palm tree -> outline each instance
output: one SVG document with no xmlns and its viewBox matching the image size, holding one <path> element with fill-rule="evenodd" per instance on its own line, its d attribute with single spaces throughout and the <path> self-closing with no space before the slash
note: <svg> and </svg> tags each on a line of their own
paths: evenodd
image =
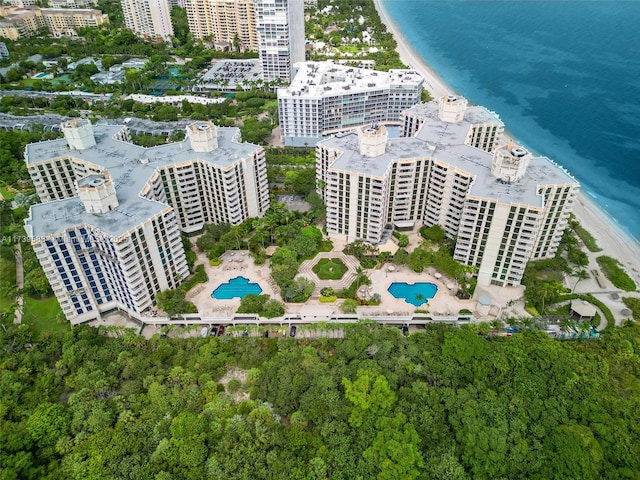
<svg viewBox="0 0 640 480">
<path fill-rule="evenodd" d="M 559 293 L 563 287 L 556 281 L 548 281 L 540 284 L 537 290 L 540 297 L 542 301 L 542 308 L 540 313 L 543 314 L 545 310 L 545 301 L 548 299 L 552 299 L 556 297 Z"/>
<path fill-rule="evenodd" d="M 356 272 L 357 278 L 356 276 L 357 285 L 358 289 L 360 286 L 362 281 L 366 278 L 366 274 L 364 270 L 361 266 L 356 267 Z"/>
<path fill-rule="evenodd" d="M 424 302 L 425 298 L 423 294 L 422 293 L 418 293 L 417 295 L 416 293 L 416 301 L 418 301 L 421 306 Z"/>
<path fill-rule="evenodd" d="M 575 290 L 579 282 L 583 280 L 585 280 L 590 277 L 589 276 L 588 272 L 584 269 L 580 269 L 572 273 L 577 279 L 572 290 L 572 294 Z"/>
</svg>

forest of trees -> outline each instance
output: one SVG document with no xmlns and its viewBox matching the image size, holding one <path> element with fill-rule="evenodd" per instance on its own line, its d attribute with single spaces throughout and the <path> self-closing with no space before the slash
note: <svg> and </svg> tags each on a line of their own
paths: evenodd
<svg viewBox="0 0 640 480">
<path fill-rule="evenodd" d="M 432 325 L 424 332 L 404 337 L 398 329 L 363 322 L 346 328 L 345 340 L 314 340 L 216 337 L 179 339 L 156 336 L 148 340 L 129 331 L 105 331 L 80 326 L 69 333 L 44 335 L 36 340 L 27 326 L 5 325 L 0 331 L 0 474 L 3 479 L 346 479 L 610 479 L 637 478 L 640 466 L 640 326 L 632 324 L 608 332 L 596 341 L 557 341 L 540 332 L 526 332 L 509 338 L 485 339 L 471 329 Z"/>
</svg>

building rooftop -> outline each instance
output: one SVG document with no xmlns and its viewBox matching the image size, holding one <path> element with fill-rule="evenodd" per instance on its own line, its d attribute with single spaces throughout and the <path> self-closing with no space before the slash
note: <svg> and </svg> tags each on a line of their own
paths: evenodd
<svg viewBox="0 0 640 480">
<path fill-rule="evenodd" d="M 373 89 L 387 89 L 391 86 L 419 86 L 423 81 L 423 77 L 413 70 L 402 70 L 398 69 L 385 72 L 362 68 L 353 67 L 334 63 L 330 61 L 322 62 L 304 62 L 296 63 L 294 67 L 296 73 L 289 87 L 278 89 L 279 96 L 300 96 L 319 97 L 371 91 Z"/>
<path fill-rule="evenodd" d="M 503 203 L 524 204 L 539 208 L 543 207 L 543 198 L 538 193 L 538 186 L 553 184 L 577 184 L 576 180 L 564 169 L 545 157 L 535 157 L 531 159 L 523 178 L 516 182 L 510 183 L 497 179 L 491 172 L 493 154 L 465 144 L 471 124 L 502 123 L 496 115 L 482 107 L 468 107 L 463 122 L 449 123 L 438 120 L 438 106 L 434 102 L 413 107 L 411 111 L 418 110 L 425 115 L 426 120 L 416 137 L 391 139 L 387 141 L 384 154 L 371 158 L 360 154 L 358 134 L 354 132 L 345 133 L 319 142 L 328 148 L 340 150 L 342 154 L 331 165 L 330 169 L 382 177 L 394 160 L 421 158 L 433 158 L 475 176 L 469 195 L 485 198 L 494 198 Z"/>
<path fill-rule="evenodd" d="M 342 153 L 329 168 L 333 170 L 358 173 L 378 177 L 382 177 L 394 160 L 428 157 L 427 145 L 423 141 L 413 138 L 394 139 L 387 141 L 385 153 L 376 157 L 367 157 L 361 154 L 359 148 L 359 138 L 356 130 L 341 134 L 319 142 L 328 148 L 340 150 Z"/>
<path fill-rule="evenodd" d="M 404 113 L 417 115 L 424 119 L 424 124 L 416 136 L 434 145 L 442 143 L 448 145 L 463 144 L 465 141 L 472 125 L 497 124 L 504 129 L 504 124 L 496 113 L 489 110 L 481 106 L 470 106 L 466 108 L 463 121 L 458 123 L 453 123 L 443 122 L 439 117 L 438 104 L 434 102 L 416 104 Z"/>
<path fill-rule="evenodd" d="M 118 237 L 169 206 L 159 202 L 143 198 L 140 194 L 154 172 L 160 167 L 199 159 L 207 161 L 223 169 L 233 166 L 238 160 L 250 156 L 261 147 L 247 143 L 240 143 L 240 133 L 238 128 L 217 127 L 218 148 L 210 152 L 200 153 L 193 151 L 188 136 L 184 141 L 148 148 L 117 140 L 113 138 L 124 126 L 93 126 L 96 145 L 84 150 L 69 150 L 66 138 L 30 144 L 26 146 L 26 159 L 28 166 L 60 157 L 72 157 L 103 167 L 108 171 L 116 190 L 119 206 L 113 211 L 102 214 L 87 213 L 80 199 L 76 197 L 48 202 L 32 206 L 31 216 L 26 223 L 32 237 L 43 237 L 64 232 L 68 228 L 81 224 L 95 225 L 106 233 Z"/>
</svg>

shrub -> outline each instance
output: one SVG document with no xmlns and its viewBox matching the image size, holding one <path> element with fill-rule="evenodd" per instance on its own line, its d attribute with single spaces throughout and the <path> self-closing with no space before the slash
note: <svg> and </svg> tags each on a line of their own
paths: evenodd
<svg viewBox="0 0 640 480">
<path fill-rule="evenodd" d="M 640 298 L 627 297 L 623 297 L 622 299 L 625 305 L 632 311 L 632 315 L 634 319 L 640 319 Z"/>
<path fill-rule="evenodd" d="M 350 314 L 356 313 L 356 309 L 358 305 L 357 301 L 353 299 L 347 299 L 342 303 L 341 308 L 344 314 L 345 313 L 352 313 Z"/>
<path fill-rule="evenodd" d="M 265 304 L 262 314 L 264 317 L 269 318 L 279 317 L 283 315 L 285 311 L 283 303 L 278 301 L 275 299 L 269 299 Z"/>
<path fill-rule="evenodd" d="M 525 309 L 530 315 L 535 316 L 540 316 L 540 315 L 537 310 L 533 305 L 527 305 L 526 304 Z"/>
<path fill-rule="evenodd" d="M 406 250 L 400 249 L 394 254 L 393 260 L 394 264 L 398 265 L 402 265 L 406 264 L 409 258 L 409 254 Z"/>
<path fill-rule="evenodd" d="M 582 241 L 587 248 L 592 252 L 598 252 L 603 250 L 598 246 L 594 237 L 576 220 L 572 218 L 570 221 L 570 226 L 576 234 Z"/>
<path fill-rule="evenodd" d="M 375 257 L 364 257 L 360 259 L 360 261 L 362 268 L 369 269 L 375 268 L 378 264 L 377 258 Z"/>
<path fill-rule="evenodd" d="M 234 392 L 238 391 L 241 387 L 241 383 L 238 379 L 234 378 L 228 382 L 227 387 L 230 392 Z"/>
<path fill-rule="evenodd" d="M 321 289 L 320 293 L 322 296 L 329 297 L 334 295 L 334 289 L 330 287 L 325 287 Z"/>
<path fill-rule="evenodd" d="M 267 318 L 272 318 L 282 316 L 284 313 L 284 305 L 283 303 L 269 297 L 269 295 L 263 294 L 260 295 L 250 294 L 242 298 L 240 306 L 237 311 L 239 313 L 254 313 Z"/>
<path fill-rule="evenodd" d="M 439 225 L 435 225 L 427 228 L 426 226 L 421 227 L 419 231 L 422 237 L 426 240 L 434 242 L 439 243 L 445 240 L 446 235 L 443 229 Z"/>
<path fill-rule="evenodd" d="M 596 260 L 609 280 L 617 287 L 625 291 L 635 291 L 637 287 L 633 280 L 621 267 L 619 261 L 614 258 L 606 256 L 599 256 Z"/>
<path fill-rule="evenodd" d="M 336 295 L 328 296 L 321 295 L 318 300 L 322 303 L 332 303 L 336 301 L 338 297 Z"/>
<path fill-rule="evenodd" d="M 219 266 L 222 262 L 220 258 L 219 257 L 215 257 L 217 258 L 210 259 L 209 263 L 211 267 L 212 266 L 215 267 L 215 266 Z"/>
</svg>

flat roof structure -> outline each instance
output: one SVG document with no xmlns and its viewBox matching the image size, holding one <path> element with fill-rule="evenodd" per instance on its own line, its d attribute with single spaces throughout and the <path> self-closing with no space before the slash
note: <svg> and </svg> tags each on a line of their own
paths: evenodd
<svg viewBox="0 0 640 480">
<path fill-rule="evenodd" d="M 331 166 L 332 170 L 382 177 L 394 161 L 406 159 L 423 158 L 438 160 L 447 163 L 455 168 L 472 174 L 475 178 L 468 195 L 486 198 L 494 198 L 503 203 L 524 204 L 543 208 L 543 198 L 538 193 L 538 186 L 550 184 L 576 184 L 575 180 L 568 172 L 546 157 L 533 157 L 524 176 L 517 184 L 507 184 L 495 178 L 491 172 L 493 154 L 467 145 L 440 145 L 436 147 L 420 137 L 391 139 L 387 141 L 385 153 L 373 158 L 362 156 L 359 150 L 359 138 L 357 132 L 348 132 L 322 141 L 324 147 L 340 150 L 340 154 Z"/>
<path fill-rule="evenodd" d="M 375 88 L 403 87 L 418 86 L 422 84 L 424 79 L 417 71 L 408 69 L 393 69 L 388 72 L 377 71 L 369 69 L 353 67 L 326 61 L 324 62 L 303 62 L 295 64 L 295 75 L 290 85 L 279 90 L 282 94 L 293 95 L 302 95 L 306 97 L 320 97 L 338 94 L 368 92 Z"/>
<path fill-rule="evenodd" d="M 79 196 L 33 205 L 29 225 L 32 237 L 43 238 L 60 233 L 79 224 L 92 224 L 116 238 L 150 217 L 168 208 L 166 204 L 144 198 L 141 193 L 158 168 L 199 159 L 210 162 L 224 169 L 232 166 L 239 160 L 251 155 L 260 146 L 240 142 L 240 129 L 233 127 L 217 127 L 218 148 L 210 152 L 200 153 L 193 150 L 188 138 L 180 142 L 146 148 L 113 138 L 125 127 L 119 126 L 94 125 L 96 145 L 83 150 L 71 150 L 65 138 L 27 145 L 25 158 L 28 166 L 62 157 L 77 158 L 107 170 L 116 187 L 119 206 L 111 212 L 96 215 L 87 213 Z"/>
</svg>

